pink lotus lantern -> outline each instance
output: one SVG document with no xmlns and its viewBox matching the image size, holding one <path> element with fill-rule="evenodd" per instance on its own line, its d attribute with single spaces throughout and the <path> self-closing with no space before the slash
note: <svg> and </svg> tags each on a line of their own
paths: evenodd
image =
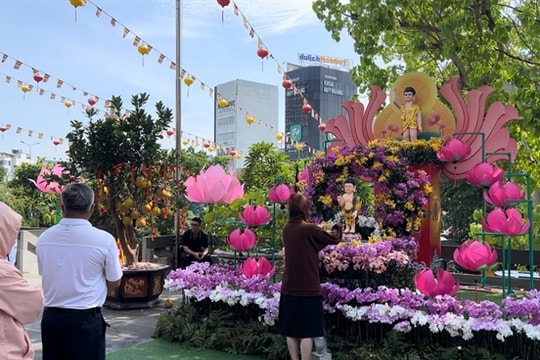
<svg viewBox="0 0 540 360">
<path fill-rule="evenodd" d="M 234 229 L 229 236 L 229 243 L 231 247 L 237 251 L 242 252 L 247 250 L 251 248 L 255 245 L 256 241 L 256 236 L 254 232 L 249 229 Z"/>
<path fill-rule="evenodd" d="M 497 253 L 492 249 L 488 243 L 483 243 L 476 240 L 470 240 L 462 243 L 460 247 L 454 251 L 453 258 L 458 265 L 469 271 L 477 271 L 484 270 L 494 265 L 497 260 Z"/>
<path fill-rule="evenodd" d="M 289 198 L 292 193 L 292 190 L 285 184 L 279 184 L 269 189 L 268 194 L 269 199 L 273 202 L 276 203 L 283 203 L 287 202 Z"/>
<path fill-rule="evenodd" d="M 64 169 L 63 167 L 57 164 L 53 168 L 51 171 L 44 167 L 43 166 L 36 180 L 28 179 L 31 182 L 41 191 L 47 193 L 52 193 L 61 194 L 63 187 L 58 182 L 54 181 L 47 182 L 49 181 L 44 177 L 54 175 L 60 177 L 62 176 Z"/>
<path fill-rule="evenodd" d="M 465 158 L 469 155 L 471 151 L 471 147 L 466 143 L 458 139 L 453 138 L 449 141 L 437 151 L 437 157 L 442 161 L 447 162 L 451 162 L 455 163 Z"/>
<path fill-rule="evenodd" d="M 219 204 L 230 204 L 235 200 L 243 197 L 244 192 L 243 187 L 236 176 L 230 171 L 228 175 L 220 165 L 214 165 L 209 167 L 206 171 L 201 171 L 196 177 L 192 176 L 187 179 L 185 183 L 186 187 L 186 197 L 189 201 L 198 203 Z"/>
<path fill-rule="evenodd" d="M 239 214 L 239 219 L 249 226 L 253 227 L 257 227 L 264 224 L 268 223 L 271 219 L 270 213 L 268 211 L 265 206 L 259 206 L 249 205 L 243 209 L 242 213 Z"/>
<path fill-rule="evenodd" d="M 504 234 L 506 236 L 512 236 L 521 235 L 528 231 L 530 224 L 529 218 L 524 222 L 521 214 L 518 210 L 511 208 L 504 210 L 497 208 L 488 214 L 485 221 L 482 221 L 482 227 L 485 232 L 496 232 Z"/>
<path fill-rule="evenodd" d="M 425 295 L 429 297 L 434 297 L 440 295 L 455 295 L 459 290 L 459 284 L 455 282 L 454 277 L 447 271 L 439 269 L 437 274 L 437 278 L 436 280 L 431 269 L 427 268 L 417 273 L 414 279 L 414 282 L 417 289 Z"/>
<path fill-rule="evenodd" d="M 240 267 L 240 271 L 249 279 L 250 279 L 254 276 L 258 275 L 263 276 L 272 276 L 275 271 L 275 267 L 273 267 L 269 260 L 264 257 L 260 257 L 258 260 L 253 257 L 249 257 Z"/>
<path fill-rule="evenodd" d="M 466 172 L 466 180 L 470 183 L 476 186 L 486 188 L 499 181 L 502 181 L 504 176 L 504 171 L 495 165 L 484 162 L 477 164 L 471 168 Z"/>
<path fill-rule="evenodd" d="M 525 193 L 517 184 L 512 182 L 508 182 L 503 185 L 501 181 L 498 181 L 491 185 L 488 191 L 484 192 L 484 199 L 490 204 L 497 207 L 508 207 L 512 205 L 516 201 L 523 200 L 525 197 Z"/>
</svg>

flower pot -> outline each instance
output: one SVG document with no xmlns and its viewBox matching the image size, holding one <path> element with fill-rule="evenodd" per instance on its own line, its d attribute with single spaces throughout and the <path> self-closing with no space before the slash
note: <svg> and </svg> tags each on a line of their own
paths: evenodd
<svg viewBox="0 0 540 360">
<path fill-rule="evenodd" d="M 144 269 L 124 270 L 120 287 L 112 293 L 108 293 L 104 306 L 113 309 L 128 309 L 153 307 L 159 303 L 158 299 L 163 290 L 164 280 L 171 267 L 170 265 L 155 264 L 151 269 Z"/>
</svg>

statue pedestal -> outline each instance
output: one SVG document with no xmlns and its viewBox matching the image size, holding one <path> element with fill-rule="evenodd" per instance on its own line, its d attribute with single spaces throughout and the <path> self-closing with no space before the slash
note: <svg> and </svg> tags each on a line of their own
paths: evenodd
<svg viewBox="0 0 540 360">
<path fill-rule="evenodd" d="M 432 164 L 425 164 L 427 165 L 415 166 L 410 167 L 409 170 L 415 173 L 421 170 L 426 172 L 430 179 L 433 190 L 428 202 L 424 208 L 426 212 L 426 217 L 423 222 L 420 231 L 415 234 L 415 238 L 419 245 L 419 250 L 415 261 L 419 263 L 424 263 L 428 266 L 430 266 L 436 253 L 437 258 L 441 258 L 441 243 L 440 239 L 441 227 L 441 168 Z"/>
</svg>

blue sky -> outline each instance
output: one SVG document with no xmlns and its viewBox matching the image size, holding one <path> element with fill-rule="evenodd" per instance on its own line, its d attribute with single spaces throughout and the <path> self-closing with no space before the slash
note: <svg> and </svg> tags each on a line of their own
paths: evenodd
<svg viewBox="0 0 540 360">
<path fill-rule="evenodd" d="M 95 108 L 104 109 L 104 100 L 114 95 L 121 95 L 127 105 L 133 94 L 144 92 L 150 94 L 150 110 L 158 100 L 175 110 L 175 72 L 169 68 L 170 61 L 176 61 L 176 0 L 93 0 L 75 11 L 68 0 L 0 0 L 0 61 L 0 92 L 0 126 L 10 123 L 11 129 L 0 135 L 0 152 L 9 152 L 13 149 L 20 149 L 27 153 L 31 147 L 32 157 L 42 156 L 52 159 L 66 159 L 67 141 L 55 146 L 52 139 L 65 138 L 72 119 L 87 121 L 81 107 L 92 94 L 101 98 Z M 216 0 L 182 0 L 181 67 L 198 79 L 190 88 L 182 86 L 181 120 L 185 138 L 213 139 L 213 99 L 207 89 L 224 82 L 239 79 L 277 85 L 282 92 L 281 77 L 277 70 L 278 63 L 285 69 L 287 62 L 298 63 L 298 53 L 305 53 L 350 59 L 357 65 L 358 57 L 353 50 L 352 40 L 346 36 L 337 44 L 314 14 L 309 0 L 235 0 L 241 16 L 235 16 L 232 3 L 222 11 Z M 133 43 L 136 36 L 154 48 L 143 60 Z M 274 59 L 261 60 L 257 55 L 257 34 L 268 48 Z M 38 69 L 41 75 L 50 74 L 50 81 L 38 84 L 44 95 L 39 95 L 31 68 Z M 242 14 L 256 33 L 253 39 L 243 25 Z M 283 130 L 283 96 L 280 94 L 280 129 Z M 164 148 L 175 147 L 174 136 L 163 141 Z M 23 93 L 19 83 L 34 86 L 33 90 Z M 68 109 L 61 101 L 62 97 L 76 103 Z M 166 56 L 162 64 L 157 61 L 160 54 Z M 18 70 L 14 69 L 16 61 L 23 63 Z M 97 7 L 102 9 L 101 16 L 96 16 Z M 111 26 L 111 17 L 117 21 L 116 26 Z M 65 84 L 57 88 L 58 79 Z M 201 90 L 201 81 L 205 84 L 206 90 Z M 15 128 L 23 129 L 18 135 Z M 122 38 L 126 28 L 130 31 Z"/>
</svg>

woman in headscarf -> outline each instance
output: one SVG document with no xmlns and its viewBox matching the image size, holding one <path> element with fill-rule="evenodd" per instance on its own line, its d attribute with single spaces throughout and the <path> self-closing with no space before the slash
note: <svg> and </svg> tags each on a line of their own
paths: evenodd
<svg viewBox="0 0 540 360">
<path fill-rule="evenodd" d="M 279 310 L 278 329 L 286 338 L 288 348 L 291 359 L 297 360 L 300 352 L 302 360 L 310 360 L 313 344 L 313 338 L 325 336 L 325 326 L 322 295 L 320 284 L 319 265 L 319 253 L 325 246 L 338 243 L 342 235 L 342 224 L 337 224 L 330 233 L 315 224 L 308 221 L 311 204 L 305 197 L 299 194 L 292 194 L 288 200 L 289 220 L 283 228 L 283 236 L 285 260 L 285 269 L 283 275 Z"/>
<path fill-rule="evenodd" d="M 41 289 L 33 287 L 24 279 L 22 273 L 7 260 L 7 256 L 17 240 L 17 236 L 21 226 L 21 216 L 5 204 L 0 201 L 0 359 L 32 360 L 34 356 L 34 351 L 24 325 L 38 320 L 43 307 L 43 294 Z"/>
</svg>

